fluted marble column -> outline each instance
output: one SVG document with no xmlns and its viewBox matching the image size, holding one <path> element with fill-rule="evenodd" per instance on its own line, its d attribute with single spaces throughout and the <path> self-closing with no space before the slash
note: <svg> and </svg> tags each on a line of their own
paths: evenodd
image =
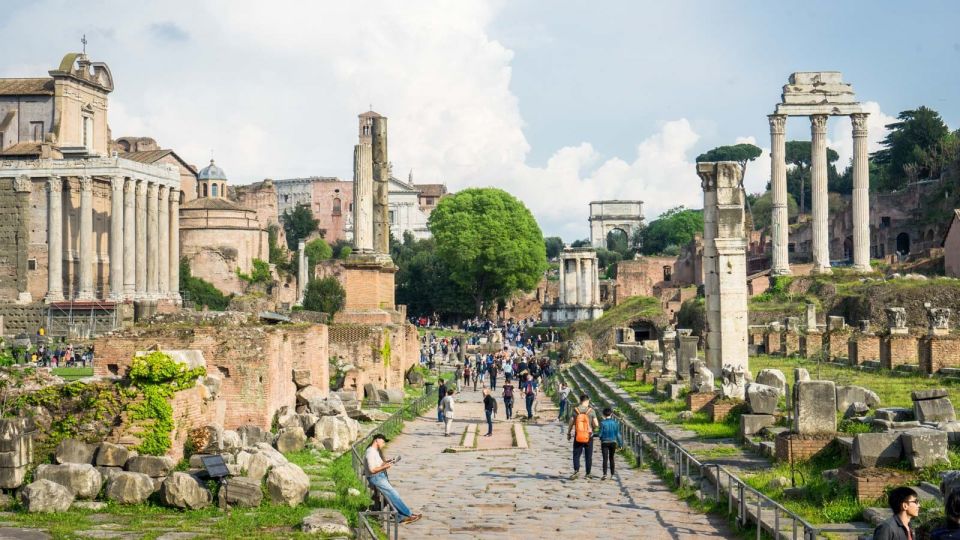
<svg viewBox="0 0 960 540">
<path fill-rule="evenodd" d="M 787 198 L 785 150 L 785 133 L 786 115 L 768 115 L 770 127 L 771 145 L 771 186 L 772 208 L 771 224 L 772 234 L 772 257 L 771 274 L 776 275 L 787 275 L 791 273 L 788 256 L 789 228 Z"/>
<path fill-rule="evenodd" d="M 599 274 L 599 260 L 595 258 L 592 261 L 594 273 L 594 279 L 592 280 L 592 284 L 593 304 L 600 304 Z"/>
<path fill-rule="evenodd" d="M 853 241 L 853 267 L 855 271 L 866 272 L 871 271 L 870 262 L 869 209 L 869 175 L 867 141 L 867 119 L 868 113 L 851 114 L 851 121 L 853 129 L 853 161 L 852 165 L 853 187 L 852 215 Z"/>
<path fill-rule="evenodd" d="M 123 222 L 123 210 L 124 206 L 123 195 L 124 178 L 120 176 L 115 176 L 110 178 L 111 186 L 111 207 L 109 247 L 110 251 L 109 280 L 110 291 L 109 298 L 114 301 L 122 301 L 123 297 L 123 239 L 124 235 Z"/>
<path fill-rule="evenodd" d="M 124 227 L 123 242 L 123 295 L 125 299 L 133 299 L 136 291 L 136 213 L 136 204 L 135 197 L 136 181 L 132 179 L 125 179 L 124 183 L 123 220 Z"/>
<path fill-rule="evenodd" d="M 145 299 L 147 294 L 147 216 L 147 184 L 145 180 L 136 180 L 135 192 L 136 196 L 136 244 L 135 267 L 135 300 Z"/>
<path fill-rule="evenodd" d="M 579 257 L 575 259 L 576 261 L 576 301 L 577 305 L 584 305 L 584 277 L 583 260 Z"/>
<path fill-rule="evenodd" d="M 47 303 L 63 301 L 63 280 L 62 271 L 63 249 L 62 204 L 62 179 L 58 176 L 50 176 L 47 183 L 48 199 L 48 280 L 46 299 Z"/>
<path fill-rule="evenodd" d="M 560 260 L 559 275 L 558 304 L 565 304 L 566 302 L 565 280 L 566 268 L 566 264 L 565 259 L 563 259 L 561 254 Z"/>
<path fill-rule="evenodd" d="M 353 243 L 357 253 L 369 253 L 373 251 L 373 179 L 371 145 L 354 145 L 354 179 L 353 192 L 354 196 L 353 209 L 353 230 L 354 238 Z"/>
<path fill-rule="evenodd" d="M 171 188 L 169 195 L 169 249 L 168 253 L 169 281 L 169 297 L 179 304 L 181 300 L 179 292 L 179 261 L 180 257 L 179 230 L 179 204 L 180 190 Z"/>
<path fill-rule="evenodd" d="M 87 176 L 79 177 L 80 185 L 79 247 L 78 259 L 79 263 L 79 290 L 77 300 L 94 300 L 93 275 L 93 214 L 92 191 L 93 178 Z"/>
<path fill-rule="evenodd" d="M 169 254 L 170 250 L 169 225 L 169 188 L 166 186 L 160 186 L 158 208 L 159 212 L 158 239 L 158 252 L 157 263 L 159 277 L 157 295 L 162 298 L 167 298 L 169 294 Z"/>
<path fill-rule="evenodd" d="M 828 220 L 829 216 L 827 182 L 827 152 L 826 141 L 827 115 L 810 115 L 812 140 L 811 149 L 812 237 L 813 273 L 831 273 L 830 261 Z"/>
<path fill-rule="evenodd" d="M 157 298 L 159 281 L 158 263 L 159 249 L 159 227 L 158 204 L 158 185 L 153 182 L 149 182 L 147 190 L 147 254 L 146 258 L 147 278 L 146 297 L 153 300 Z"/>
</svg>

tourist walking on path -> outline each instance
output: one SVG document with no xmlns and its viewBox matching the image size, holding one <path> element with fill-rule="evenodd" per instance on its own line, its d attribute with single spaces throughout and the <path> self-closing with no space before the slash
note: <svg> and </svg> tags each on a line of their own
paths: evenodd
<svg viewBox="0 0 960 540">
<path fill-rule="evenodd" d="M 586 477 L 591 477 L 593 445 L 593 434 L 595 429 L 599 427 L 595 412 L 590 405 L 590 399 L 584 394 L 580 394 L 580 405 L 573 409 L 572 418 L 568 428 L 567 439 L 573 438 L 573 462 L 574 472 L 570 478 L 574 479 L 578 476 L 580 468 L 580 456 L 585 453 Z"/>
<path fill-rule="evenodd" d="M 492 364 L 488 364 L 487 370 L 489 375 L 489 385 L 492 390 L 496 390 L 497 367 L 495 363 L 490 363 Z"/>
<path fill-rule="evenodd" d="M 508 378 L 502 386 L 502 395 L 505 408 L 505 416 L 508 421 L 512 418 L 513 412 L 514 397 L 513 393 L 514 387 Z"/>
<path fill-rule="evenodd" d="M 386 471 L 399 461 L 399 457 L 389 460 L 383 460 L 382 449 L 387 442 L 385 435 L 377 433 L 373 438 L 365 453 L 365 459 L 370 483 L 389 500 L 391 504 L 397 511 L 401 519 L 401 524 L 413 523 L 421 518 L 422 514 L 413 514 L 403 501 L 395 488 L 391 485 Z"/>
<path fill-rule="evenodd" d="M 566 410 L 568 403 L 568 398 L 571 391 L 564 382 L 560 382 L 558 390 L 559 405 L 559 409 L 558 420 L 563 421 L 565 416 Z"/>
<path fill-rule="evenodd" d="M 471 378 L 471 368 L 469 360 L 465 364 L 463 371 L 463 383 L 464 387 L 470 386 Z"/>
<path fill-rule="evenodd" d="M 489 389 L 484 388 L 483 391 L 484 398 L 483 399 L 484 409 L 488 430 L 484 436 L 492 436 L 493 417 L 496 407 L 496 401 L 490 394 Z"/>
<path fill-rule="evenodd" d="M 438 422 L 443 422 L 443 410 L 441 405 L 443 400 L 447 395 L 447 386 L 442 378 L 438 380 L 439 385 L 438 388 L 438 403 L 437 408 Z"/>
<path fill-rule="evenodd" d="M 528 420 L 532 420 L 532 414 L 533 406 L 536 394 L 536 387 L 531 375 L 527 374 L 526 378 L 521 387 L 524 393 Z"/>
<path fill-rule="evenodd" d="M 916 518 L 919 514 L 919 507 L 918 494 L 912 489 L 908 487 L 897 487 L 888 494 L 888 504 L 893 513 L 891 517 L 882 522 L 875 530 L 873 536 L 874 540 L 913 540 L 914 536 L 910 523 L 911 519 Z"/>
<path fill-rule="evenodd" d="M 442 409 L 444 422 L 444 435 L 449 437 L 454 416 L 454 391 L 451 387 L 447 392 L 447 396 L 444 397 L 440 405 Z"/>
<path fill-rule="evenodd" d="M 619 424 L 612 416 L 612 409 L 608 407 L 603 409 L 603 415 L 604 419 L 600 422 L 600 434 L 603 475 L 600 480 L 605 480 L 607 477 L 608 463 L 610 477 L 614 477 L 614 457 L 618 448 L 624 446 Z"/>
</svg>

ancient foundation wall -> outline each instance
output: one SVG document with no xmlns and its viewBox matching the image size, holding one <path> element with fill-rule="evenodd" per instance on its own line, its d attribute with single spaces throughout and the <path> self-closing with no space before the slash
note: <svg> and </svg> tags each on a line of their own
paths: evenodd
<svg viewBox="0 0 960 540">
<path fill-rule="evenodd" d="M 356 392 L 358 398 L 362 398 L 364 385 L 370 383 L 379 388 L 403 389 L 404 383 L 404 373 L 419 361 L 419 340 L 416 327 L 408 324 L 379 326 L 351 324 L 334 324 L 330 328 L 329 354 L 331 358 L 337 357 L 340 362 L 352 368 L 347 370 L 343 390 Z M 389 348 L 389 358 L 383 357 Z"/>
</svg>

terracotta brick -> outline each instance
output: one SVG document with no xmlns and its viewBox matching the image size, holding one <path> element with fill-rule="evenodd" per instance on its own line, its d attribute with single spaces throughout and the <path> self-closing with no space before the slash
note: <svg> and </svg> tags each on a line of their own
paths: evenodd
<svg viewBox="0 0 960 540">
<path fill-rule="evenodd" d="M 823 345 L 828 355 L 829 360 L 834 361 L 848 359 L 849 351 L 849 339 L 851 333 L 849 329 L 839 329 L 828 332 L 824 337 L 824 341 Z"/>
<path fill-rule="evenodd" d="M 809 333 L 801 337 L 801 357 L 810 358 L 817 356 L 821 352 L 823 344 L 823 335 L 819 333 Z"/>
<path fill-rule="evenodd" d="M 880 337 L 872 334 L 856 334 L 848 341 L 848 360 L 851 365 L 860 365 L 867 361 L 879 361 L 880 357 Z"/>
<path fill-rule="evenodd" d="M 883 369 L 893 369 L 900 365 L 913 365 L 918 364 L 919 360 L 918 356 L 917 339 L 914 335 L 886 335 L 881 338 L 880 359 L 880 364 Z"/>
<path fill-rule="evenodd" d="M 786 332 L 782 335 L 783 345 L 783 351 L 784 355 L 789 356 L 798 354 L 800 351 L 800 335 L 792 332 Z"/>
<path fill-rule="evenodd" d="M 781 338 L 781 333 L 777 331 L 768 331 L 764 337 L 764 342 L 766 353 L 773 355 L 779 355 L 783 354 Z"/>
<path fill-rule="evenodd" d="M 694 412 L 699 412 L 707 409 L 707 407 L 720 395 L 716 392 L 693 392 L 687 394 L 687 410 Z"/>
<path fill-rule="evenodd" d="M 865 469 L 841 469 L 839 476 L 841 482 L 852 484 L 859 502 L 872 502 L 884 496 L 888 487 L 914 484 L 915 476 L 909 472 L 885 469 L 867 468 Z"/>
<path fill-rule="evenodd" d="M 792 433 L 782 433 L 775 438 L 775 456 L 778 461 L 789 461 L 792 456 L 795 461 L 805 461 L 816 455 L 822 451 L 834 441 L 834 435 L 800 435 Z"/>
<path fill-rule="evenodd" d="M 734 408 L 743 404 L 742 401 L 714 399 L 707 404 L 706 411 L 713 422 L 722 422 L 731 412 Z"/>
<path fill-rule="evenodd" d="M 960 367 L 960 336 L 953 335 L 937 336 L 929 335 L 921 338 L 919 342 L 919 363 L 922 372 L 928 374 L 936 373 L 942 368 L 955 368 Z"/>
</svg>

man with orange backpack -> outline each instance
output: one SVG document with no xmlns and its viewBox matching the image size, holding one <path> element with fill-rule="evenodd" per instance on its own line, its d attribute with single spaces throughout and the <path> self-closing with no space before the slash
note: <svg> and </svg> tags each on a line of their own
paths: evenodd
<svg viewBox="0 0 960 540">
<path fill-rule="evenodd" d="M 580 456 L 585 453 L 586 477 L 590 479 L 591 475 L 593 446 L 593 433 L 598 428 L 599 424 L 595 410 L 591 407 L 589 397 L 584 394 L 580 394 L 580 405 L 574 408 L 572 412 L 572 417 L 568 428 L 567 439 L 573 438 L 573 459 L 574 473 L 570 476 L 571 481 L 578 477 L 580 468 Z"/>
</svg>

